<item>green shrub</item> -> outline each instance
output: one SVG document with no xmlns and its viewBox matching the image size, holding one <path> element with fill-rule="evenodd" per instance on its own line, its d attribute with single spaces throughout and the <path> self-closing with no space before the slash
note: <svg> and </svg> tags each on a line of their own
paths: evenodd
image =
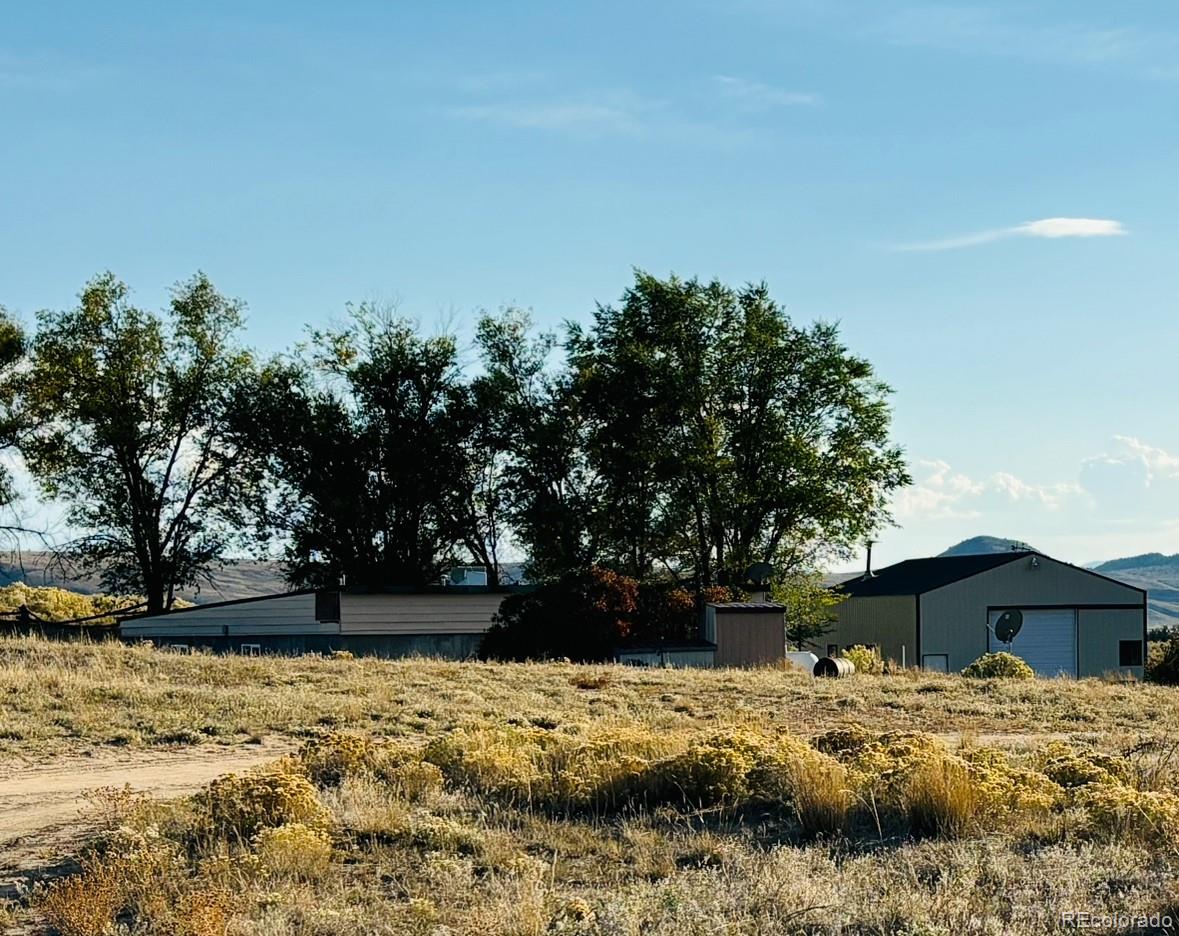
<svg viewBox="0 0 1179 936">
<path fill-rule="evenodd" d="M 1164 641 L 1150 644 L 1144 673 L 1146 680 L 1166 685 L 1179 685 L 1179 635 Z"/>
<path fill-rule="evenodd" d="M 862 645 L 856 645 L 849 648 L 840 655 L 852 662 L 855 667 L 857 673 L 873 675 L 879 675 L 883 673 L 883 661 L 876 652 Z"/>
<path fill-rule="evenodd" d="M 985 653 L 962 671 L 962 676 L 970 678 L 996 678 L 1026 680 L 1033 679 L 1036 675 L 1029 665 L 1022 659 L 1008 652 Z"/>
</svg>

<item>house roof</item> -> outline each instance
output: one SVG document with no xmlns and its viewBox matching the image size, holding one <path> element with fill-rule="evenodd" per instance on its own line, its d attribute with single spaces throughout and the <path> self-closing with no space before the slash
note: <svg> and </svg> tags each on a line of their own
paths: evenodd
<svg viewBox="0 0 1179 936">
<path fill-rule="evenodd" d="M 834 590 L 852 596 L 917 595 L 981 573 L 1032 554 L 1026 550 L 973 555 L 945 556 L 908 560 L 877 570 L 871 578 L 857 577 L 840 583 Z"/>
</svg>

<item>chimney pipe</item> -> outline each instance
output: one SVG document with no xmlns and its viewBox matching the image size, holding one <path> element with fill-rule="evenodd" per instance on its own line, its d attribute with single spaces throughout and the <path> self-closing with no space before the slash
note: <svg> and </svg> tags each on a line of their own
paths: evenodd
<svg viewBox="0 0 1179 936">
<path fill-rule="evenodd" d="M 866 570 L 862 578 L 867 579 L 875 577 L 875 573 L 872 570 L 872 548 L 874 541 L 870 540 L 866 540 Z"/>
</svg>

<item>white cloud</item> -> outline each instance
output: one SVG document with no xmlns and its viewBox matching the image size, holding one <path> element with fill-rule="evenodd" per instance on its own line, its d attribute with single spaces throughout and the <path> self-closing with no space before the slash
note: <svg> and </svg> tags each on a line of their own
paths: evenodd
<svg viewBox="0 0 1179 936">
<path fill-rule="evenodd" d="M 919 520 L 963 520 L 988 518 L 1017 506 L 1022 510 L 1037 508 L 1053 513 L 1082 498 L 1084 493 L 1080 485 L 1073 482 L 1042 484 L 1029 483 L 1008 472 L 999 471 L 981 479 L 975 479 L 954 470 L 947 462 L 940 460 L 919 460 L 913 466 L 916 483 L 898 493 L 893 504 L 895 517 L 901 522 Z"/>
<path fill-rule="evenodd" d="M 1013 238 L 1027 237 L 1053 239 L 1122 236 L 1129 233 L 1120 221 L 1108 219 L 1056 217 L 1031 221 L 1005 228 L 994 229 L 937 240 L 897 245 L 895 249 L 906 251 L 936 251 L 958 249 Z"/>
<path fill-rule="evenodd" d="M 715 75 L 712 80 L 725 97 L 749 110 L 766 110 L 779 107 L 802 106 L 817 106 L 821 101 L 820 97 L 813 93 L 785 89 L 738 77 L 726 75 Z"/>
</svg>

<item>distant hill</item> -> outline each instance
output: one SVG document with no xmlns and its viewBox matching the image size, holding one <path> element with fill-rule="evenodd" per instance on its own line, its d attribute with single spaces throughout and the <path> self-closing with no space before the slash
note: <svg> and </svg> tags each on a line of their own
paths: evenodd
<svg viewBox="0 0 1179 936">
<path fill-rule="evenodd" d="M 1033 547 L 1021 541 L 992 536 L 980 535 L 961 541 L 940 554 L 942 556 L 973 555 L 1006 552 L 1011 551 L 1015 547 L 1036 551 Z"/>
<path fill-rule="evenodd" d="M 1179 554 L 1165 555 L 1158 553 L 1149 553 L 1136 556 L 1111 560 L 1092 566 L 1093 570 L 1139 588 L 1147 589 L 1148 594 L 1148 624 L 1152 627 L 1162 626 L 1179 629 Z"/>
<path fill-rule="evenodd" d="M 180 597 L 198 604 L 237 599 L 288 590 L 278 563 L 247 560 L 230 560 L 224 568 L 215 573 L 213 583 L 204 585 L 200 590 L 183 590 L 178 593 Z M 55 562 L 48 552 L 26 552 L 19 555 L 8 554 L 0 557 L 0 586 L 22 581 L 31 586 L 54 586 L 85 594 L 92 594 L 102 590 L 97 578 L 85 576 L 69 565 Z"/>
</svg>

